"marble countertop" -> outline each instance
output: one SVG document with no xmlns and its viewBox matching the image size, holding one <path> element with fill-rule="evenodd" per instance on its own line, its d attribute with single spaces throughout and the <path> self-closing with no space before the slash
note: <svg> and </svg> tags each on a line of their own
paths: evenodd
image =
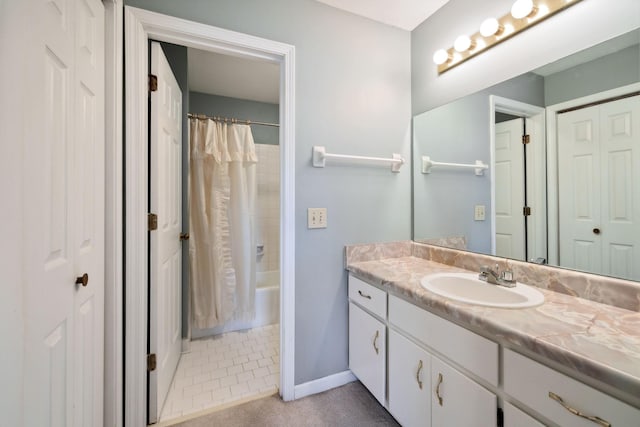
<svg viewBox="0 0 640 427">
<path fill-rule="evenodd" d="M 345 267 L 354 275 L 389 292 L 495 341 L 506 347 L 535 355 L 544 360 L 555 362 L 566 372 L 582 380 L 588 379 L 590 384 L 635 406 L 640 408 L 640 313 L 604 304 L 539 288 L 546 298 L 541 306 L 523 309 L 511 309 L 484 307 L 454 301 L 437 295 L 423 288 L 419 281 L 424 275 L 440 272 L 469 272 L 459 268 L 411 256 L 369 261 L 351 262 Z"/>
</svg>

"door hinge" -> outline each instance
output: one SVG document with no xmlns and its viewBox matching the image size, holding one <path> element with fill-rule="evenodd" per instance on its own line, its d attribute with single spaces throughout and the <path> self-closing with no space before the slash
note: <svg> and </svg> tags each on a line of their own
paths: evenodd
<svg viewBox="0 0 640 427">
<path fill-rule="evenodd" d="M 526 134 L 528 135 L 523 135 L 522 138 L 522 143 L 525 144 L 525 145 L 530 143 L 530 135 Z"/>
<path fill-rule="evenodd" d="M 148 216 L 148 230 L 151 231 L 156 230 L 158 225 L 158 222 L 157 215 L 153 213 L 149 213 Z"/>
<path fill-rule="evenodd" d="M 152 353 L 147 355 L 147 370 L 150 372 L 156 370 L 156 354 Z"/>
<path fill-rule="evenodd" d="M 157 76 L 150 74 L 149 73 L 148 80 L 149 91 L 153 92 L 157 91 L 158 85 L 158 80 Z"/>
<path fill-rule="evenodd" d="M 524 207 L 523 208 L 523 216 L 530 216 L 531 214 L 531 208 L 527 206 L 526 206 Z"/>
</svg>

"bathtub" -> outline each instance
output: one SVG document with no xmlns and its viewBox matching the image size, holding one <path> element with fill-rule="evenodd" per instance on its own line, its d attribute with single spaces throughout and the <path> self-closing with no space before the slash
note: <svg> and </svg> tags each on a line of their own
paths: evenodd
<svg viewBox="0 0 640 427">
<path fill-rule="evenodd" d="M 256 272 L 256 295 L 255 300 L 256 314 L 255 318 L 252 322 L 232 321 L 214 328 L 204 329 L 192 329 L 191 338 L 194 339 L 221 334 L 222 333 L 240 330 L 250 329 L 277 323 L 279 322 L 280 280 L 280 272 L 277 270 L 265 272 Z"/>
</svg>

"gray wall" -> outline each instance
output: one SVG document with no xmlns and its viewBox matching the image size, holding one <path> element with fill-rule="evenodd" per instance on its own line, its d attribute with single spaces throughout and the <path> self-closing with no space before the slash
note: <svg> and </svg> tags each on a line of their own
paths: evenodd
<svg viewBox="0 0 640 427">
<path fill-rule="evenodd" d="M 348 330 L 347 275 L 343 266 L 343 248 L 345 244 L 410 239 L 410 204 L 411 171 L 406 165 L 399 174 L 392 174 L 387 167 L 329 166 L 323 169 L 311 167 L 312 145 L 324 145 L 329 152 L 387 157 L 396 151 L 408 159 L 410 155 L 411 82 L 410 33 L 343 12 L 312 0 L 216 0 L 171 1 L 167 0 L 129 0 L 126 4 L 294 45 L 296 49 L 296 223 L 285 225 L 296 229 L 296 309 L 295 340 L 296 352 L 295 383 L 300 384 L 346 370 L 348 366 Z M 328 207 L 328 229 L 306 229 L 306 212 L 308 207 Z"/>
<path fill-rule="evenodd" d="M 207 94 L 198 92 L 190 92 L 189 107 L 191 113 L 204 114 L 211 116 L 218 116 L 270 123 L 279 123 L 279 105 L 270 103 L 260 102 Z M 277 145 L 279 144 L 279 128 L 259 125 L 251 125 L 254 143 Z"/>
<path fill-rule="evenodd" d="M 190 97 L 188 81 L 188 66 L 187 51 L 186 47 L 175 45 L 170 43 L 162 42 L 161 45 L 182 92 L 182 171 L 188 171 L 188 123 L 187 114 L 189 111 Z M 188 244 L 183 244 L 182 251 L 182 288 L 182 337 L 188 337 L 188 323 L 189 295 L 188 291 L 189 275 L 189 270 L 187 266 L 189 265 Z M 189 229 L 189 212 L 186 200 L 188 189 L 187 175 L 183 172 L 182 187 L 183 200 L 182 207 L 182 230 L 187 233 Z"/>
<path fill-rule="evenodd" d="M 412 114 L 420 113 L 539 67 L 580 50 L 629 31 L 640 26 L 640 4 L 639 0 L 593 1 L 583 1 L 537 25 L 500 44 L 441 75 L 437 74 L 436 66 L 432 63 L 432 55 L 438 48 L 449 48 L 458 35 L 476 31 L 482 20 L 489 16 L 501 16 L 510 10 L 513 0 L 451 0 L 412 32 Z"/>
<path fill-rule="evenodd" d="M 631 84 L 640 81 L 640 48 L 636 45 L 597 59 L 545 77 L 545 105 L 547 106 Z"/>
<path fill-rule="evenodd" d="M 435 169 L 429 174 L 421 174 L 421 157 L 428 154 L 434 161 L 460 163 L 473 163 L 478 159 L 489 165 L 490 158 L 489 141 L 490 135 L 489 126 L 491 119 L 489 108 L 489 95 L 495 95 L 539 106 L 544 106 L 543 78 L 530 72 L 471 95 L 413 117 L 414 152 L 414 239 L 463 236 L 467 238 L 468 249 L 475 252 L 491 253 L 491 190 L 490 181 L 493 171 L 489 170 L 482 176 L 477 176 L 470 170 Z M 474 221 L 474 205 L 485 205 L 486 221 Z"/>
</svg>

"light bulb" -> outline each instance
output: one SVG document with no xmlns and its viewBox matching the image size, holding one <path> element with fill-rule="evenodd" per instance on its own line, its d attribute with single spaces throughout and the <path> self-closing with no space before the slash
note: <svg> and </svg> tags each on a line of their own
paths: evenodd
<svg viewBox="0 0 640 427">
<path fill-rule="evenodd" d="M 537 10 L 534 5 L 532 0 L 517 0 L 513 5 L 511 9 L 511 14 L 513 18 L 517 19 L 521 19 L 527 17 L 532 14 Z"/>
<path fill-rule="evenodd" d="M 439 49 L 434 53 L 433 58 L 433 62 L 437 65 L 441 65 L 445 63 L 450 59 L 449 55 L 447 51 L 443 49 Z"/>
<path fill-rule="evenodd" d="M 498 35 L 502 32 L 504 28 L 500 24 L 496 18 L 488 18 L 483 21 L 480 27 L 480 34 L 484 37 L 489 37 L 494 35 Z"/>
<path fill-rule="evenodd" d="M 465 35 L 462 35 L 457 38 L 456 39 L 454 43 L 454 49 L 458 52 L 464 52 L 472 48 L 472 41 L 469 37 Z"/>
</svg>

